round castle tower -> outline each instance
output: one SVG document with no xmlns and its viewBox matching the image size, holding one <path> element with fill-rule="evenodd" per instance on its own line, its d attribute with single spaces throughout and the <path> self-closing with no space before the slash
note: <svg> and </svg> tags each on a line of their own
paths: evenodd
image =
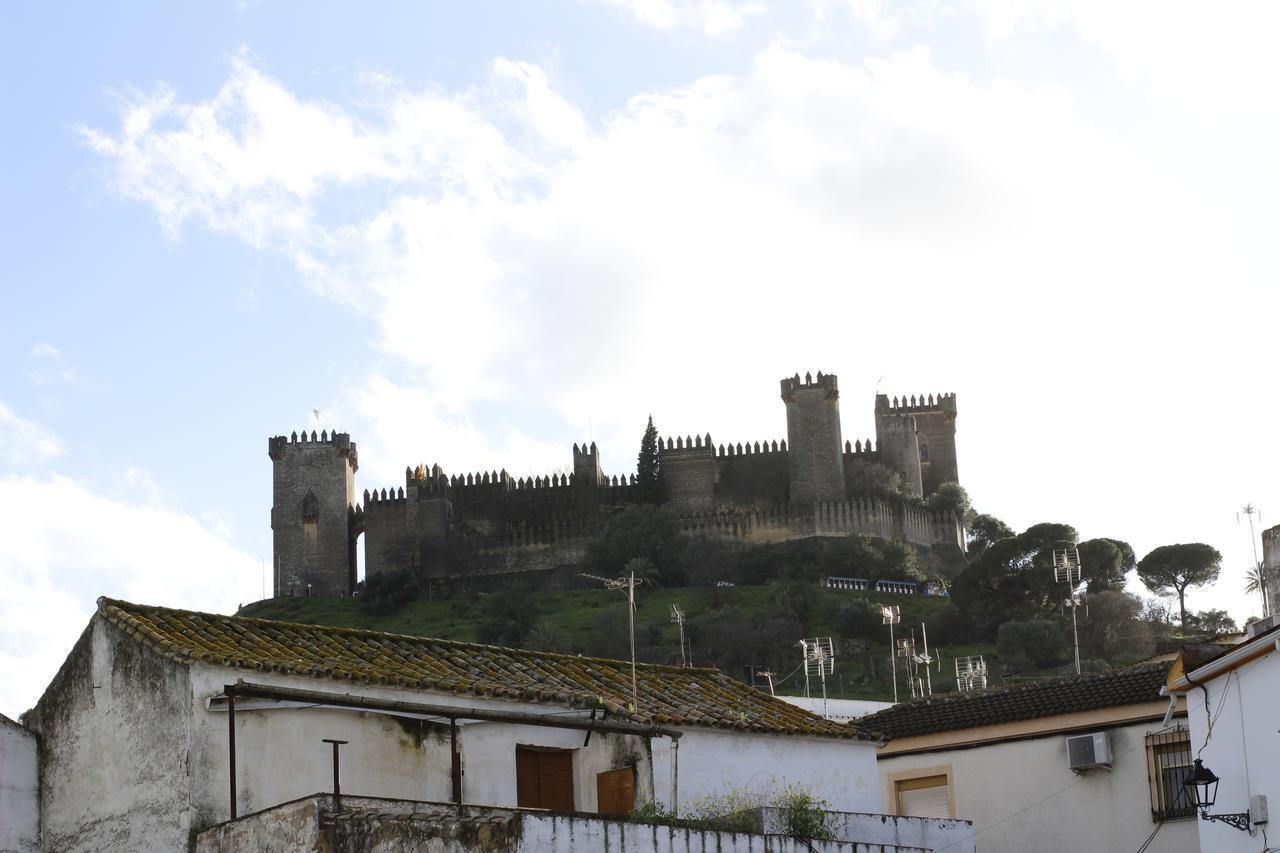
<svg viewBox="0 0 1280 853">
<path fill-rule="evenodd" d="M 357 450 L 348 433 L 301 434 L 269 438 L 269 455 L 273 462 L 273 504 L 271 513 L 274 553 L 274 596 L 349 596 L 355 584 L 356 567 L 353 519 L 355 500 L 354 474 L 358 468 Z"/>
<path fill-rule="evenodd" d="M 802 381 L 798 374 L 780 382 L 781 397 L 786 406 L 790 503 L 797 504 L 844 501 L 846 490 L 839 409 L 837 380 L 834 375 L 818 372 L 816 380 L 808 373 Z"/>
</svg>

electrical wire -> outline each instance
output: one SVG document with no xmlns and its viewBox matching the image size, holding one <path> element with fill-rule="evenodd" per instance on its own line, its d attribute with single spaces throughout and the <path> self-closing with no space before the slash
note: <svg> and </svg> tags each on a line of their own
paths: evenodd
<svg viewBox="0 0 1280 853">
<path fill-rule="evenodd" d="M 1150 845 L 1159 831 L 1164 826 L 1164 821 L 1160 821 L 1156 825 L 1152 832 L 1138 849 L 1135 853 L 1144 853 Z"/>
</svg>

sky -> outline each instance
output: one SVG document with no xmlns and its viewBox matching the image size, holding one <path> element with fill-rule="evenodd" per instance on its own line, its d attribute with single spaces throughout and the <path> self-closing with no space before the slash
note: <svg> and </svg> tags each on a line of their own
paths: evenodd
<svg viewBox="0 0 1280 853">
<path fill-rule="evenodd" d="M 875 0 L 573 0 L 521 3 L 241 3 L 0 4 L 0 530 L 0 712 L 14 717 L 36 702 L 102 597 L 223 612 L 262 597 L 270 557 L 268 436 L 306 428 L 347 430 L 360 447 L 357 490 L 395 485 L 411 463 L 529 475 L 567 470 L 573 442 L 597 441 L 607 474 L 630 473 L 648 414 L 665 434 L 711 433 L 717 444 L 786 437 L 778 379 L 818 369 L 839 375 L 845 437 L 871 436 L 873 394 L 957 393 L 959 473 L 976 506 L 1019 529 L 1048 520 L 1132 543 L 1139 556 L 1161 544 L 1204 540 L 1225 555 L 1220 582 L 1190 595 L 1191 609 L 1225 608 L 1240 622 L 1261 608 L 1242 588 L 1254 555 L 1243 505 L 1259 507 L 1258 529 L 1280 523 L 1279 395 L 1275 394 L 1280 113 L 1274 107 L 1280 6 L 1264 3 Z"/>
</svg>

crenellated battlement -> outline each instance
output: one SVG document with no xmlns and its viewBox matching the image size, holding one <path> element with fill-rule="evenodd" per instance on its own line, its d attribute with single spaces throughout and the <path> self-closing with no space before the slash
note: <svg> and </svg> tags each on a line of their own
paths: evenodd
<svg viewBox="0 0 1280 853">
<path fill-rule="evenodd" d="M 797 394 L 820 392 L 827 399 L 838 399 L 838 390 L 837 377 L 833 374 L 824 374 L 819 370 L 816 380 L 807 372 L 802 380 L 798 373 L 790 378 L 785 378 L 780 381 L 781 396 L 784 402 L 790 402 L 794 400 Z"/>
<path fill-rule="evenodd" d="M 875 455 L 877 452 L 874 447 L 871 439 L 867 438 L 865 442 L 860 440 L 852 442 L 845 440 L 844 450 L 845 454 L 860 455 Z"/>
<path fill-rule="evenodd" d="M 324 429 L 318 434 L 313 430 L 309 433 L 304 429 L 301 433 L 295 431 L 288 436 L 279 435 L 269 438 L 268 454 L 271 459 L 276 462 L 283 461 L 288 454 L 303 452 L 314 452 L 326 447 L 332 447 L 338 455 L 347 459 L 353 471 L 358 470 L 358 456 L 355 442 L 351 442 L 349 433 L 330 432 Z"/>
<path fill-rule="evenodd" d="M 721 445 L 717 448 L 716 459 L 727 459 L 745 456 L 761 455 L 772 453 L 787 453 L 787 444 L 785 439 L 780 441 L 776 440 L 752 443 Z"/>
<path fill-rule="evenodd" d="M 900 414 L 956 413 L 957 409 L 955 393 L 940 393 L 927 395 L 895 397 L 879 393 L 876 397 L 875 409 L 877 413 Z"/>
<path fill-rule="evenodd" d="M 658 441 L 658 449 L 660 454 L 668 454 L 684 452 L 694 452 L 698 451 L 709 452 L 713 449 L 711 436 L 708 432 L 705 437 L 701 435 L 670 438 L 664 439 L 660 437 Z"/>
</svg>

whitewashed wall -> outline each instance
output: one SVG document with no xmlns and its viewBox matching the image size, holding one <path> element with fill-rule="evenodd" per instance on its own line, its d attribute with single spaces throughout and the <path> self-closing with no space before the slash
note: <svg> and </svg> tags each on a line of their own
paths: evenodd
<svg viewBox="0 0 1280 853">
<path fill-rule="evenodd" d="M 15 722 L 0 714 L 0 853 L 35 853 L 39 850 L 38 839 L 38 762 L 37 741 L 33 734 Z"/>
<path fill-rule="evenodd" d="M 1024 853 L 1028 850 L 1081 851 L 1136 851 L 1155 827 L 1151 814 L 1145 740 L 1146 732 L 1159 726 L 1159 721 L 1110 729 L 1114 762 L 1112 770 L 1092 769 L 1077 777 L 1068 769 L 1065 736 L 1059 735 L 959 749 L 903 756 L 881 756 L 878 765 L 882 783 L 880 811 L 895 812 L 892 776 L 903 771 L 937 768 L 951 772 L 956 818 L 971 820 L 980 853 Z M 1145 853 L 1195 853 L 1199 850 L 1194 820 L 1166 822 Z"/>
<path fill-rule="evenodd" d="M 344 791 L 368 796 L 448 802 L 451 798 L 449 728 L 443 724 L 423 724 L 408 718 L 348 710 L 284 708 L 253 711 L 250 699 L 237 702 L 237 796 L 240 815 L 332 788 L 332 750 L 322 739 L 333 738 L 350 741 L 341 751 L 341 780 Z M 463 768 L 463 800 L 469 803 L 516 806 L 515 745 L 574 749 L 575 807 L 581 811 L 596 811 L 596 773 L 625 766 L 636 766 L 637 800 L 651 797 L 649 749 L 643 737 L 594 733 L 586 746 L 586 732 L 506 723 L 459 721 L 459 742 Z M 191 700 L 193 779 L 197 822 L 204 825 L 228 819 L 227 742 L 227 713 L 207 710 L 206 701 L 246 672 L 198 665 L 192 668 L 193 693 Z M 393 700 L 538 713 L 557 713 L 553 707 L 363 686 L 352 692 Z M 313 679 L 253 673 L 252 683 L 342 693 L 345 685 Z"/>
<path fill-rule="evenodd" d="M 678 796 L 681 815 L 698 799 L 724 793 L 729 787 L 768 792 L 794 783 L 802 786 L 829 803 L 828 808 L 838 811 L 867 812 L 880 810 L 874 745 L 866 741 L 778 735 L 755 735 L 706 729 L 687 729 L 678 746 Z M 671 744 L 665 739 L 656 739 L 653 744 L 656 798 L 665 805 L 671 804 Z"/>
<path fill-rule="evenodd" d="M 1270 846 L 1280 846 L 1280 733 L 1280 654 L 1272 647 L 1268 654 L 1206 683 L 1208 706 L 1214 714 L 1212 735 L 1207 738 L 1208 720 L 1205 710 L 1205 692 L 1196 686 L 1187 691 L 1188 713 L 1194 751 L 1204 747 L 1199 757 L 1220 779 L 1213 813 L 1237 813 L 1248 811 L 1250 794 L 1265 794 L 1268 800 Z M 1217 822 L 1198 821 L 1202 851 L 1255 853 L 1263 848 L 1262 839 Z"/>
</svg>

